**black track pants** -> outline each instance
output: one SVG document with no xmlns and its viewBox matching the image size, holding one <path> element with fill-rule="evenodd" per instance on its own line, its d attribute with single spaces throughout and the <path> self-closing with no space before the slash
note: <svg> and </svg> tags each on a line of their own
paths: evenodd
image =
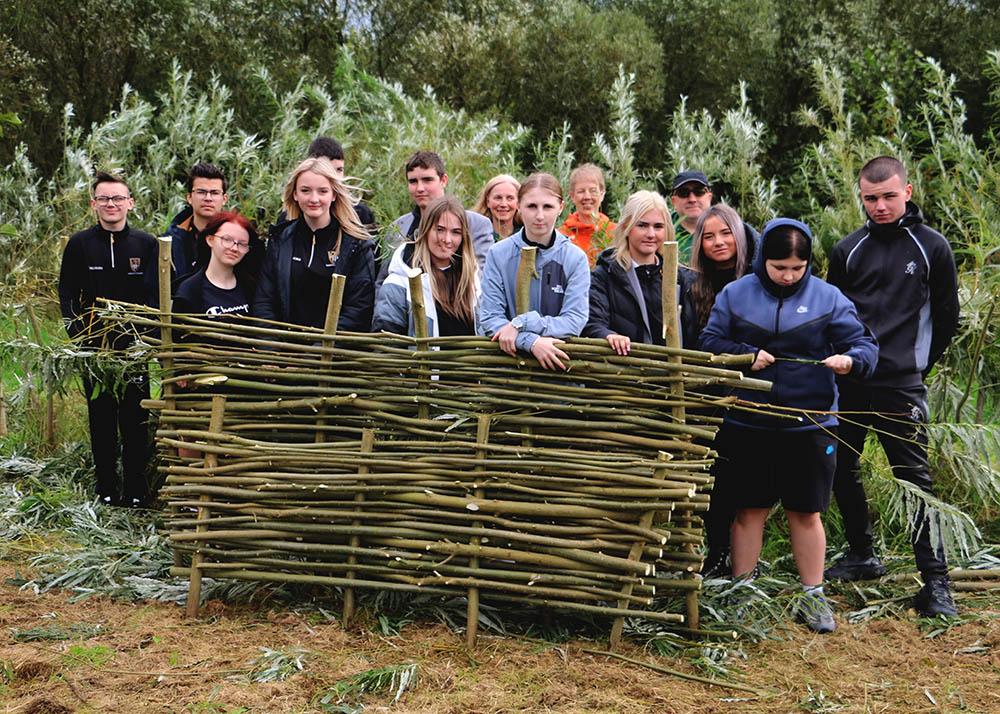
<svg viewBox="0 0 1000 714">
<path fill-rule="evenodd" d="M 84 378 L 84 389 L 87 397 L 91 442 L 96 474 L 96 491 L 99 498 L 109 497 L 118 503 L 119 481 L 117 470 L 120 437 L 123 474 L 122 502 L 129 504 L 135 499 L 144 500 L 146 492 L 145 472 L 149 455 L 148 412 L 140 406 L 141 399 L 149 399 L 148 376 L 143 372 L 131 374 L 125 385 L 118 385 L 115 392 L 111 387 L 102 387 L 100 392 L 94 397 L 94 381 Z"/>
<path fill-rule="evenodd" d="M 925 386 L 903 387 L 882 387 L 865 385 L 849 380 L 838 380 L 840 412 L 845 412 L 840 420 L 837 466 L 834 481 L 834 495 L 843 518 L 846 536 L 852 553 L 863 556 L 872 554 L 872 531 L 866 494 L 860 478 L 860 458 L 868 427 L 875 429 L 895 477 L 913 483 L 927 493 L 933 493 L 928 464 L 926 432 L 920 427 L 928 420 Z M 940 528 L 939 524 L 928 519 L 921 509 L 918 515 L 917 526 L 911 534 L 916 564 L 924 579 L 945 576 L 948 571 L 943 548 L 933 549 L 930 528 Z"/>
</svg>

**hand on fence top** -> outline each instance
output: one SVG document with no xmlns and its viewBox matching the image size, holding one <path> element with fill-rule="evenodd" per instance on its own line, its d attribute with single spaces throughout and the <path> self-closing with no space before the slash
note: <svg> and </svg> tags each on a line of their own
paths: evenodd
<svg viewBox="0 0 1000 714">
<path fill-rule="evenodd" d="M 497 342 L 502 350 L 512 356 L 516 356 L 516 339 L 519 333 L 518 329 L 510 322 L 496 332 L 491 339 Z"/>
<path fill-rule="evenodd" d="M 556 369 L 565 370 L 566 368 L 559 359 L 569 361 L 568 355 L 554 345 L 565 343 L 559 339 L 544 336 L 536 339 L 531 348 L 532 353 L 543 367 L 547 369 Z"/>
<path fill-rule="evenodd" d="M 610 346 L 620 355 L 627 355 L 630 350 L 630 337 L 623 335 L 614 334 L 606 336 L 606 338 Z"/>
</svg>

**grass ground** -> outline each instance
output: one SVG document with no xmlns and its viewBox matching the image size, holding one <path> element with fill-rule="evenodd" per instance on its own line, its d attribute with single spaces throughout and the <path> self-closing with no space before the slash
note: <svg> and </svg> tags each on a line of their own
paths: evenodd
<svg viewBox="0 0 1000 714">
<path fill-rule="evenodd" d="M 338 712 L 381 711 L 456 714 L 516 712 L 700 713 L 721 712 L 997 712 L 1000 703 L 1000 599 L 964 598 L 965 616 L 947 625 L 892 617 L 853 626 L 840 617 L 836 633 L 818 637 L 795 625 L 760 643 L 745 643 L 731 650 L 728 679 L 758 689 L 759 695 L 679 679 L 583 650 L 604 648 L 604 642 L 579 639 L 549 643 L 509 636 L 481 636 L 476 650 L 466 650 L 463 636 L 440 623 L 419 621 L 403 625 L 395 635 L 382 634 L 375 618 L 345 632 L 337 619 L 312 606 L 229 605 L 218 601 L 207 602 L 198 621 L 186 620 L 180 606 L 151 602 L 119 602 L 100 596 L 73 603 L 67 591 L 38 594 L 17 586 L 23 571 L 8 562 L 0 563 L 0 623 L 6 636 L 0 646 L 0 711 L 40 714 L 62 712 Z M 634 638 L 625 643 L 620 653 L 637 660 L 703 677 L 687 652 L 671 657 L 656 656 Z M 358 690 L 357 681 L 370 681 L 372 670 L 415 664 L 415 679 L 392 701 L 399 682 L 372 693 Z M 288 655 L 254 665 L 266 649 Z M 297 656 L 302 669 L 288 661 Z"/>
</svg>

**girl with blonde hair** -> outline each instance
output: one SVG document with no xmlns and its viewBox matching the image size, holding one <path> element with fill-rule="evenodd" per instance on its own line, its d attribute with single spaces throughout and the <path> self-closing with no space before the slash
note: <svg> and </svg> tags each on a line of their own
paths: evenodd
<svg viewBox="0 0 1000 714">
<path fill-rule="evenodd" d="M 360 222 L 354 207 L 358 201 L 355 188 L 344 183 L 328 158 L 314 157 L 302 161 L 290 175 L 283 193 L 283 204 L 287 219 L 272 227 L 253 310 L 256 317 L 315 327 L 324 327 L 332 274 L 337 273 L 347 277 L 337 331 L 366 332 L 370 330 L 374 298 L 374 247 L 367 230 Z"/>
</svg>

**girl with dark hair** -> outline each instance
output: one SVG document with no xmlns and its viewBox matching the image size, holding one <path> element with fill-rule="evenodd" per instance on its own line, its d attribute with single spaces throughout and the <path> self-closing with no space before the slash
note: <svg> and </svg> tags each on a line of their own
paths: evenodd
<svg viewBox="0 0 1000 714">
<path fill-rule="evenodd" d="M 704 210 L 698 220 L 692 242 L 691 270 L 696 274 L 690 289 L 697 314 L 699 331 L 706 325 L 717 294 L 729 283 L 741 277 L 750 271 L 754 255 L 753 237 L 746 234 L 744 223 L 736 211 L 727 205 L 721 203 Z"/>
<path fill-rule="evenodd" d="M 337 272 L 346 278 L 337 331 L 366 332 L 370 330 L 374 300 L 374 247 L 367 230 L 360 222 L 354 207 L 358 201 L 351 188 L 344 183 L 330 160 L 324 157 L 314 157 L 302 161 L 288 178 L 283 195 L 283 206 L 288 219 L 272 227 L 253 311 L 255 317 L 320 328 L 324 327 L 332 275 Z"/>
<path fill-rule="evenodd" d="M 238 315 L 250 316 L 264 247 L 252 223 L 238 212 L 217 212 L 205 226 L 204 237 L 210 253 L 207 265 L 181 282 L 177 289 L 172 308 L 173 312 L 200 314 L 223 319 Z"/>
<path fill-rule="evenodd" d="M 771 392 L 736 389 L 739 398 L 758 403 L 760 410 L 728 411 L 716 448 L 721 455 L 739 459 L 739 468 L 724 469 L 715 489 L 724 490 L 737 510 L 732 530 L 732 572 L 735 577 L 753 577 L 761 549 L 764 524 L 773 505 L 780 500 L 788 518 L 792 550 L 805 593 L 798 610 L 799 619 L 816 632 L 831 632 L 835 627 L 832 611 L 823 594 L 822 581 L 826 536 L 820 516 L 829 505 L 836 455 L 837 395 L 834 374 L 870 375 L 877 361 L 878 346 L 859 320 L 853 305 L 838 289 L 809 274 L 813 238 L 806 224 L 781 217 L 768 223 L 762 233 L 761 254 L 754 264 L 754 272 L 724 287 L 718 296 L 700 340 L 703 348 L 714 353 L 754 354 L 753 375 L 773 383 Z"/>
<path fill-rule="evenodd" d="M 684 278 L 682 302 L 692 315 L 684 323 L 685 346 L 697 344 L 700 333 L 707 323 L 717 295 L 729 283 L 744 276 L 751 270 L 754 253 L 754 240 L 738 213 L 728 205 L 720 203 L 709 207 L 700 214 L 692 237 L 691 270 L 680 270 Z M 728 574 L 727 560 L 730 549 L 730 530 L 734 514 L 726 499 L 726 494 L 715 488 L 709 510 L 703 515 L 706 545 L 708 550 L 701 572 L 706 577 L 720 577 Z M 725 458 L 718 458 L 713 466 L 712 474 L 719 482 L 722 470 L 729 466 Z M 706 387 L 705 392 L 721 396 L 723 390 L 717 387 Z"/>
<path fill-rule="evenodd" d="M 515 356 L 518 349 L 531 353 L 546 369 L 564 369 L 568 355 L 557 347 L 565 337 L 578 336 L 587 322 L 590 273 L 587 255 L 554 227 L 563 207 L 563 192 L 558 179 L 548 173 L 534 173 L 522 183 L 517 197 L 524 225 L 520 231 L 494 245 L 488 254 L 483 274 L 483 288 L 480 309 L 480 330 L 498 343 L 504 352 Z M 535 274 L 530 283 L 530 306 L 528 312 L 518 313 L 516 303 L 516 283 L 521 251 L 526 246 L 536 247 Z"/>
<path fill-rule="evenodd" d="M 377 295 L 372 330 L 413 336 L 415 332 L 410 306 L 411 298 L 408 275 L 408 268 L 421 268 L 425 310 L 429 336 L 474 335 L 479 286 L 478 268 L 464 207 L 457 197 L 446 195 L 432 201 L 422 213 L 416 240 L 398 247 L 391 258 L 388 275 Z"/>
</svg>

